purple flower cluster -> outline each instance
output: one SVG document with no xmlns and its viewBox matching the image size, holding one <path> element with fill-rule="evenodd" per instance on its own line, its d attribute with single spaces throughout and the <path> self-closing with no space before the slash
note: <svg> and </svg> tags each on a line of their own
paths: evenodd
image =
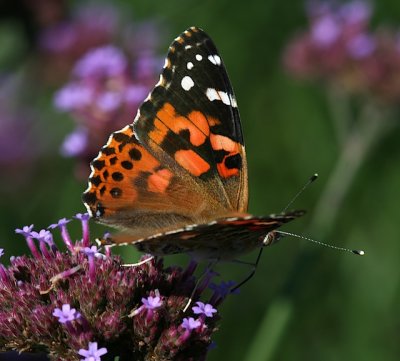
<svg viewBox="0 0 400 361">
<path fill-rule="evenodd" d="M 372 95 L 381 101 L 388 102 L 400 101 L 400 46 L 398 33 L 382 28 L 373 32 L 369 28 L 372 12 L 371 4 L 363 0 L 355 0 L 341 4 L 335 1 L 312 0 L 308 7 L 308 14 L 309 28 L 292 39 L 287 47 L 284 56 L 284 63 L 289 72 L 299 77 L 323 80 L 340 87 L 350 93 Z"/>
<path fill-rule="evenodd" d="M 121 28 L 116 26 L 118 16 L 115 12 L 99 11 L 98 17 L 93 8 L 79 15 L 66 29 L 64 25 L 59 30 L 65 39 L 65 44 L 59 41 L 60 35 L 56 29 L 52 29 L 47 36 L 44 36 L 43 45 L 46 49 L 51 49 L 53 54 L 63 53 L 71 47 L 76 47 L 76 41 L 85 43 L 85 48 L 81 46 L 80 56 L 74 58 L 74 62 L 70 69 L 70 80 L 54 95 L 54 105 L 59 111 L 68 113 L 76 122 L 76 127 L 65 139 L 60 152 L 65 156 L 76 157 L 82 161 L 77 173 L 84 179 L 87 175 L 87 163 L 95 157 L 100 147 L 104 145 L 110 133 L 132 122 L 139 106 L 155 83 L 157 75 L 162 66 L 160 60 L 156 55 L 156 43 L 154 35 L 154 25 L 125 27 Z M 140 47 L 134 43 L 139 38 L 148 39 L 147 44 Z M 94 35 L 97 39 L 90 42 L 86 38 Z M 122 34 L 130 34 L 129 39 L 123 38 Z M 103 31 L 99 31 L 98 27 L 104 27 Z M 114 45 L 117 38 L 119 46 Z M 97 38 L 102 33 L 101 40 Z M 87 15 L 91 20 L 86 19 Z"/>
<path fill-rule="evenodd" d="M 81 6 L 73 10 L 68 18 L 61 21 L 55 21 L 44 27 L 40 35 L 39 44 L 41 52 L 41 70 L 44 81 L 55 85 L 61 81 L 65 80 L 75 61 L 89 49 L 107 44 L 113 40 L 117 34 L 120 17 L 116 8 L 109 5 L 98 5 L 91 4 Z"/>
<path fill-rule="evenodd" d="M 193 273 L 197 267 L 193 260 L 185 270 L 175 266 L 164 268 L 162 259 L 154 259 L 134 267 L 124 267 L 119 257 L 112 255 L 108 248 L 104 254 L 95 246 L 91 244 L 88 223 L 90 217 L 86 214 L 79 214 L 74 217 L 82 223 L 82 237 L 74 243 L 67 228 L 69 220 L 64 218 L 44 230 L 34 231 L 32 225 L 17 229 L 16 233 L 24 236 L 32 255 L 28 256 L 11 257 L 8 268 L 0 263 L 0 352 L 15 350 L 47 352 L 51 360 L 69 361 L 80 360 L 100 360 L 105 353 L 110 360 L 117 356 L 121 359 L 203 360 L 211 343 L 211 335 L 217 329 L 216 324 L 219 319 L 216 308 L 226 296 L 226 284 L 209 286 L 214 291 L 207 303 L 198 300 L 208 287 L 214 273 L 210 272 L 197 283 Z M 50 230 L 58 229 L 66 251 L 58 249 Z M 187 312 L 183 312 L 196 284 L 193 300 L 194 304 Z M 0 258 L 5 251 L 0 248 Z"/>
</svg>

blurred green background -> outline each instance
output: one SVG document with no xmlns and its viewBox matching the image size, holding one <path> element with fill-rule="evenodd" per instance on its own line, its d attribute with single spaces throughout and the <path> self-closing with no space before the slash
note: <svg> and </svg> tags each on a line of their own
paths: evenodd
<svg viewBox="0 0 400 361">
<path fill-rule="evenodd" d="M 241 294 L 227 298 L 220 311 L 223 319 L 215 339 L 217 347 L 209 352 L 209 360 L 253 361 L 262 360 L 377 360 L 394 361 L 400 358 L 400 229 L 399 225 L 400 205 L 400 130 L 396 127 L 372 148 L 352 181 L 334 220 L 325 228 L 313 227 L 315 217 L 319 216 L 314 210 L 330 178 L 341 151 L 335 137 L 331 107 L 324 86 L 318 83 L 299 81 L 286 73 L 282 64 L 282 54 L 290 38 L 306 26 L 305 5 L 302 1 L 183 1 L 113 1 L 114 6 L 123 8 L 125 16 L 133 21 L 158 20 L 163 30 L 159 37 L 159 54 L 164 56 L 170 41 L 192 24 L 203 28 L 214 40 L 223 58 L 237 97 L 245 136 L 249 168 L 250 212 L 259 215 L 280 212 L 313 173 L 319 173 L 320 179 L 304 192 L 292 207 L 307 210 L 306 216 L 288 225 L 283 229 L 340 246 L 364 249 L 367 256 L 357 257 L 292 238 L 285 238 L 276 246 L 266 249 L 255 277 L 241 289 Z M 13 233 L 15 228 L 34 223 L 38 230 L 59 219 L 84 211 L 80 198 L 87 184 L 74 176 L 75 160 L 61 157 L 58 150 L 63 138 L 74 126 L 68 115 L 57 113 L 52 104 L 52 97 L 58 86 L 49 86 L 39 94 L 17 93 L 19 100 L 39 122 L 34 126 L 37 137 L 28 140 L 32 150 L 41 154 L 31 162 L 9 165 L 1 171 L 0 208 L 0 246 L 6 249 L 6 257 L 28 252 L 23 239 Z M 31 39 L 25 35 L 34 33 L 35 21 L 24 28 L 21 24 L 29 24 L 29 16 L 12 16 L 11 12 L 3 14 L 0 26 L 0 61 L 2 80 L 10 72 L 22 77 L 27 87 L 40 87 L 41 77 L 25 74 L 33 52 Z M 374 4 L 373 24 L 400 25 L 400 3 L 395 0 L 382 0 Z M 249 270 L 239 265 L 221 264 L 218 269 L 225 279 L 241 280 Z M 21 135 L 12 135 L 14 144 L 24 146 L 25 129 L 21 127 Z M 125 250 L 127 260 L 137 260 L 137 252 Z M 100 235 L 104 228 L 94 226 L 92 230 Z M 183 255 L 178 261 L 185 265 L 187 258 Z M 243 258 L 252 261 L 256 253 Z"/>
</svg>

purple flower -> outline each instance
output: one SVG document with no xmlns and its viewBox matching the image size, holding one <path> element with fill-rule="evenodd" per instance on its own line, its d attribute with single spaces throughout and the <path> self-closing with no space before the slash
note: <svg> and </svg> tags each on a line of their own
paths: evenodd
<svg viewBox="0 0 400 361">
<path fill-rule="evenodd" d="M 32 223 L 30 226 L 25 226 L 21 229 L 17 229 L 14 231 L 18 234 L 22 234 L 25 237 L 27 237 L 31 235 L 32 230 L 34 226 Z"/>
<path fill-rule="evenodd" d="M 75 218 L 82 221 L 86 221 L 90 219 L 90 217 L 89 213 L 78 213 L 73 217 Z"/>
<path fill-rule="evenodd" d="M 70 83 L 65 86 L 58 91 L 55 95 L 54 100 L 54 104 L 57 109 L 61 111 L 72 111 L 78 108 L 82 108 L 89 105 L 93 100 L 93 89 L 79 83 Z"/>
<path fill-rule="evenodd" d="M 72 46 L 77 35 L 76 30 L 69 24 L 59 24 L 50 29 L 46 31 L 41 35 L 40 44 L 41 47 L 46 50 L 57 53 L 61 52 L 67 49 Z"/>
<path fill-rule="evenodd" d="M 341 5 L 338 12 L 341 17 L 349 24 L 357 24 L 368 21 L 370 19 L 372 12 L 372 8 L 369 2 L 359 0 L 355 0 Z"/>
<path fill-rule="evenodd" d="M 204 304 L 203 302 L 199 301 L 195 303 L 197 304 L 197 306 L 193 306 L 192 309 L 195 314 L 203 314 L 207 317 L 213 317 L 213 314 L 217 312 L 217 308 L 216 310 L 211 304 Z"/>
<path fill-rule="evenodd" d="M 107 112 L 116 110 L 121 104 L 122 102 L 122 98 L 120 93 L 110 91 L 106 91 L 98 96 L 96 100 L 96 102 L 99 108 L 103 111 Z"/>
<path fill-rule="evenodd" d="M 68 237 L 68 220 L 64 218 L 52 226 L 59 228 L 61 235 L 60 239 L 68 246 L 65 252 L 54 247 L 50 252 L 43 241 L 40 248 L 31 247 L 35 257 L 25 255 L 12 258 L 9 267 L 0 264 L 0 280 L 2 292 L 0 292 L 0 352 L 12 350 L 23 351 L 28 349 L 35 350 L 45 347 L 61 360 L 72 360 L 78 349 L 84 358 L 95 360 L 103 355 L 95 344 L 91 347 L 89 343 L 101 334 L 101 344 L 108 350 L 107 355 L 111 360 L 118 356 L 122 359 L 132 359 L 133 354 L 140 359 L 147 359 L 152 356 L 162 360 L 167 355 L 181 355 L 181 359 L 205 359 L 212 335 L 218 327 L 212 302 L 195 304 L 203 311 L 198 320 L 191 317 L 184 319 L 182 312 L 190 296 L 196 302 L 202 294 L 201 287 L 193 297 L 193 289 L 198 282 L 193 273 L 195 267 L 192 261 L 187 271 L 177 266 L 164 267 L 162 259 L 153 259 L 136 267 L 123 267 L 120 258 L 109 251 L 107 257 L 99 257 L 98 249 L 89 238 L 88 214 L 79 214 L 73 217 L 81 222 L 83 237 Z M 34 232 L 37 237 L 48 237 L 49 231 Z M 29 246 L 32 238 L 29 234 L 26 239 Z M 82 349 L 82 345 L 89 345 L 88 349 Z M 87 247 L 82 240 L 87 237 Z M 163 289 L 162 297 L 157 289 Z M 33 233 L 30 227 L 24 230 Z M 148 254 L 140 260 L 148 259 Z M 146 347 L 137 347 L 138 343 Z M 70 305 L 80 305 L 74 308 Z"/>
<path fill-rule="evenodd" d="M 143 86 L 135 85 L 131 85 L 126 88 L 124 93 L 125 99 L 128 103 L 141 103 L 146 96 L 148 92 L 148 88 Z"/>
<path fill-rule="evenodd" d="M 145 307 L 145 308 L 153 310 L 161 306 L 162 304 L 161 297 L 159 296 L 151 297 L 153 296 L 149 296 L 146 298 L 142 298 L 142 302 Z"/>
<path fill-rule="evenodd" d="M 311 31 L 311 37 L 314 42 L 317 46 L 325 47 L 329 46 L 335 42 L 339 38 L 341 31 L 340 26 L 335 18 L 332 16 L 327 15 L 315 21 L 312 26 Z"/>
<path fill-rule="evenodd" d="M 85 357 L 84 359 L 81 359 L 81 361 L 101 361 L 101 356 L 102 356 L 107 353 L 107 349 L 103 347 L 103 348 L 98 349 L 98 345 L 97 342 L 89 342 L 88 350 L 82 349 L 78 350 L 78 354 Z"/>
<path fill-rule="evenodd" d="M 80 220 L 82 224 L 82 246 L 87 247 L 89 246 L 90 242 L 90 238 L 89 223 L 90 215 L 87 213 L 81 214 L 83 213 L 79 213 L 75 215 L 74 218 Z"/>
<path fill-rule="evenodd" d="M 52 224 L 47 228 L 52 229 L 54 229 L 60 227 L 60 228 L 64 226 L 70 222 L 72 220 L 65 218 L 60 219 L 57 223 Z"/>
<path fill-rule="evenodd" d="M 85 16 L 75 21 L 80 25 L 74 24 L 74 32 L 78 33 L 75 43 L 85 43 L 84 38 L 91 37 L 96 37 L 100 30 L 100 41 L 87 47 L 81 47 L 78 51 L 74 52 L 75 62 L 69 81 L 55 94 L 53 103 L 58 110 L 69 113 L 76 122 L 76 129 L 65 140 L 61 149 L 61 155 L 79 158 L 80 163 L 75 174 L 80 178 L 88 178 L 88 159 L 93 159 L 96 155 L 99 148 L 104 145 L 110 133 L 126 125 L 128 119 L 136 113 L 140 105 L 157 79 L 157 74 L 162 65 L 156 55 L 156 44 L 155 40 L 145 41 L 149 34 L 159 34 L 154 23 L 149 23 L 145 33 L 138 33 L 140 27 L 131 26 L 124 32 L 124 36 L 102 37 L 103 31 L 110 22 L 110 18 L 105 11 L 98 19 L 95 15 Z M 125 41 L 125 35 L 133 31 L 136 36 L 129 36 L 129 42 Z M 122 48 L 119 48 L 111 43 L 115 38 Z M 119 22 L 111 20 L 112 28 Z M 130 47 L 134 41 L 136 47 Z M 76 60 L 78 53 L 81 57 Z"/>
<path fill-rule="evenodd" d="M 234 281 L 228 281 L 226 282 L 222 280 L 220 284 L 211 283 L 209 287 L 212 290 L 221 297 L 225 297 L 229 294 L 231 293 L 231 289 L 236 285 L 236 282 Z M 234 292 L 234 293 L 238 293 L 239 291 L 239 289 Z"/>
<path fill-rule="evenodd" d="M 104 76 L 106 77 L 120 75 L 127 69 L 127 60 L 124 54 L 117 48 L 111 45 L 107 46 L 101 47 L 90 51 L 77 63 L 74 69 L 74 74 L 79 77 L 99 77 Z"/>
<path fill-rule="evenodd" d="M 83 247 L 82 252 L 86 254 L 88 258 L 89 264 L 89 268 L 90 282 L 94 282 L 96 278 L 96 273 L 95 258 L 106 258 L 106 256 L 100 253 L 98 250 L 97 246 L 94 245 L 90 247 Z"/>
<path fill-rule="evenodd" d="M 4 249 L 2 248 L 0 248 L 0 256 L 1 258 L 4 254 Z"/>
<path fill-rule="evenodd" d="M 76 156 L 82 153 L 86 149 L 88 142 L 88 137 L 87 130 L 81 127 L 75 129 L 72 133 L 68 134 L 64 140 L 61 149 L 61 154 L 67 157 L 71 157 Z"/>
<path fill-rule="evenodd" d="M 187 318 L 184 318 L 181 325 L 184 329 L 188 330 L 192 330 L 197 328 L 201 325 L 201 321 L 195 319 L 191 317 Z"/>
<path fill-rule="evenodd" d="M 48 244 L 49 245 L 53 245 L 53 237 L 50 231 L 43 229 L 38 232 L 34 231 L 33 230 L 30 234 L 31 237 L 40 241 L 42 241 Z"/>
<path fill-rule="evenodd" d="M 64 304 L 63 303 L 62 308 L 63 309 L 55 308 L 52 315 L 58 318 L 60 323 L 65 323 L 69 321 L 72 321 L 80 317 L 80 313 L 74 308 L 71 308 L 69 304 Z"/>
<path fill-rule="evenodd" d="M 373 37 L 369 35 L 365 34 L 361 34 L 349 40 L 347 45 L 347 49 L 351 57 L 355 59 L 361 59 L 366 57 L 370 55 L 374 51 L 376 47 L 376 43 Z"/>
</svg>

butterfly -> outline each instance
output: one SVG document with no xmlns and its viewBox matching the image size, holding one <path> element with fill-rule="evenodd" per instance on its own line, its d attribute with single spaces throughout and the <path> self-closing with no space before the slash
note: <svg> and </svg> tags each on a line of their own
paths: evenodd
<svg viewBox="0 0 400 361">
<path fill-rule="evenodd" d="M 110 135 L 107 143 L 92 162 L 87 191 L 83 193 L 83 201 L 90 215 L 98 222 L 119 228 L 122 233 L 106 241 L 115 244 L 133 244 L 141 251 L 155 255 L 186 253 L 198 258 L 230 260 L 249 251 L 274 243 L 274 231 L 282 225 L 302 215 L 304 211 L 294 211 L 283 214 L 258 217 L 248 214 L 248 184 L 247 163 L 239 113 L 235 96 L 223 62 L 212 40 L 204 31 L 196 27 L 191 27 L 178 36 L 170 46 L 159 81 L 140 107 L 133 123 Z"/>
</svg>

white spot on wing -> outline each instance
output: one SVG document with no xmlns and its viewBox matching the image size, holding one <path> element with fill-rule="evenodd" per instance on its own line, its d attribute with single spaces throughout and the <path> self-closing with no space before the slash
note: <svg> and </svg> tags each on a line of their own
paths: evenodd
<svg viewBox="0 0 400 361">
<path fill-rule="evenodd" d="M 218 100 L 222 101 L 224 104 L 229 105 L 233 107 L 237 107 L 237 104 L 235 99 L 234 96 L 223 91 L 217 91 L 216 89 L 212 88 L 208 88 L 206 92 L 206 94 L 207 98 L 211 101 Z"/>
<path fill-rule="evenodd" d="M 162 74 L 160 74 L 159 80 L 155 86 L 161 86 L 165 84 L 165 80 Z"/>
<path fill-rule="evenodd" d="M 194 85 L 194 83 L 191 77 L 187 76 L 186 76 L 182 78 L 181 85 L 184 90 L 189 91 Z"/>
<path fill-rule="evenodd" d="M 186 50 L 192 48 L 192 46 L 190 45 L 186 45 L 185 48 Z"/>
<path fill-rule="evenodd" d="M 188 62 L 187 65 L 187 69 L 191 70 L 193 67 L 194 66 L 192 62 Z"/>
<path fill-rule="evenodd" d="M 203 57 L 201 56 L 203 55 L 197 54 L 196 55 L 196 59 L 197 61 L 201 61 Z"/>
<path fill-rule="evenodd" d="M 209 61 L 215 65 L 221 65 L 221 58 L 217 55 L 209 55 L 208 58 Z"/>
<path fill-rule="evenodd" d="M 163 68 L 165 68 L 169 67 L 169 59 L 166 57 L 165 59 Z"/>
</svg>

